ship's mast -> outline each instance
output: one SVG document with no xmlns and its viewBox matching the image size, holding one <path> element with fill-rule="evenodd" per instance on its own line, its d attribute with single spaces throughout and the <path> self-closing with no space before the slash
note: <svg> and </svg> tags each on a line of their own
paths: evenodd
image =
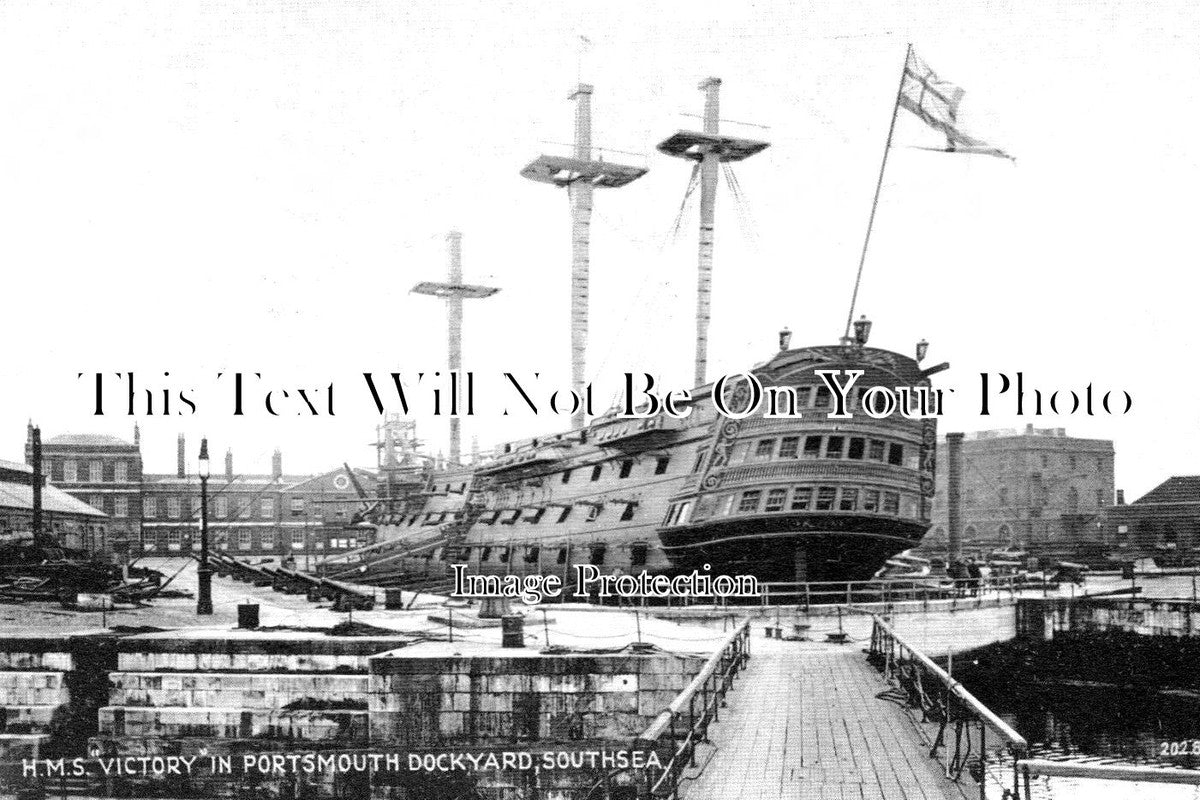
<svg viewBox="0 0 1200 800">
<path fill-rule="evenodd" d="M 594 188 L 621 187 L 644 175 L 648 169 L 603 160 L 603 154 L 593 161 L 591 99 L 594 89 L 591 84 L 579 83 L 569 97 L 575 104 L 575 127 L 572 157 L 543 154 L 527 165 L 520 174 L 532 180 L 567 187 L 571 212 L 571 375 L 572 389 L 581 392 L 586 380 L 586 357 L 589 321 L 590 226 Z M 586 418 L 582 405 L 572 416 L 572 426 L 577 429 L 585 426 Z"/>
<path fill-rule="evenodd" d="M 450 431 L 450 462 L 454 467 L 461 464 L 461 428 L 459 415 L 463 413 L 461 396 L 463 380 L 461 373 L 463 298 L 487 298 L 498 292 L 498 288 L 464 284 L 462 278 L 462 233 L 450 230 L 446 237 L 448 248 L 448 283 L 422 282 L 413 287 L 413 292 L 441 297 L 447 301 L 448 363 L 453 388 L 449 421 Z"/>
<path fill-rule="evenodd" d="M 698 162 L 700 189 L 700 219 L 696 313 L 695 362 L 694 386 L 705 384 L 707 366 L 708 332 L 711 315 L 711 297 L 716 195 L 719 164 L 727 162 L 741 161 L 765 149 L 770 143 L 751 139 L 721 135 L 719 129 L 719 91 L 721 79 L 709 76 L 697 86 L 705 93 L 703 132 L 681 130 L 659 144 L 658 149 L 665 154 Z"/>
<path fill-rule="evenodd" d="M 585 372 L 589 317 L 590 224 L 593 204 L 593 186 L 589 180 L 574 180 L 567 185 L 571 214 L 572 239 L 571 304 L 571 387 L 578 392 L 587 379 Z M 576 160 L 591 161 L 591 96 L 594 89 L 591 85 L 580 83 L 571 97 L 575 103 L 575 132 L 574 153 Z M 582 407 L 572 417 L 573 428 L 582 428 L 586 421 Z"/>
</svg>

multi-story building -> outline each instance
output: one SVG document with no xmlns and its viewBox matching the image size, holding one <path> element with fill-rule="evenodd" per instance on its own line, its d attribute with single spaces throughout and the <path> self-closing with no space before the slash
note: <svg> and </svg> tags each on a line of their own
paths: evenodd
<svg viewBox="0 0 1200 800">
<path fill-rule="evenodd" d="M 102 512 L 51 486 L 44 485 L 42 492 L 42 530 L 54 536 L 62 545 L 70 548 L 91 550 L 102 549 L 110 533 L 107 527 L 109 521 Z M 33 469 L 27 465 L 0 460 L 0 543 L 33 539 Z"/>
<path fill-rule="evenodd" d="M 1044 559 L 1094 559 L 1102 545 L 1097 516 L 1114 502 L 1114 451 L 1112 441 L 1069 437 L 1063 428 L 1036 429 L 1030 424 L 1023 430 L 992 430 L 966 434 L 962 446 L 961 526 L 964 554 L 982 555 L 994 549 L 1018 549 Z M 944 555 L 947 547 L 947 461 L 944 441 L 939 444 L 932 526 L 919 548 L 926 555 Z"/>
<path fill-rule="evenodd" d="M 345 466 L 320 475 L 288 475 L 282 470 L 282 453 L 275 451 L 269 474 L 235 474 L 232 451 L 226 451 L 223 474 L 215 462 L 208 483 L 210 545 L 217 550 L 243 556 L 295 557 L 298 563 L 374 542 L 375 527 L 361 520 L 363 503 L 353 482 L 373 487 L 376 477 L 365 471 L 348 472 Z M 105 511 L 110 517 L 104 549 L 135 557 L 139 555 L 167 555 L 199 550 L 201 484 L 193 463 L 189 465 L 184 436 L 177 439 L 177 468 L 174 475 L 143 473 L 139 431 L 135 430 L 132 444 L 110 436 L 68 435 L 53 437 L 43 444 L 43 470 L 49 481 L 72 496 Z M 31 447 L 27 445 L 27 460 L 31 460 Z"/>
<path fill-rule="evenodd" d="M 132 444 L 114 436 L 91 434 L 69 434 L 52 437 L 42 442 L 42 470 L 45 481 L 108 516 L 104 549 L 123 554 L 132 552 L 136 547 L 140 531 L 137 507 L 142 479 L 142 461 L 140 453 L 140 434 L 135 425 Z M 32 462 L 32 424 L 29 424 L 25 456 L 27 464 Z"/>
</svg>

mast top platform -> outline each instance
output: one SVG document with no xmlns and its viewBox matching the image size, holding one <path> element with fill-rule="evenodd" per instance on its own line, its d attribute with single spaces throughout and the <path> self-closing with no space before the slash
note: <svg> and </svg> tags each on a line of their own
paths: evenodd
<svg viewBox="0 0 1200 800">
<path fill-rule="evenodd" d="M 499 288 L 477 285 L 422 281 L 413 286 L 411 292 L 438 297 L 445 299 L 451 299 L 456 297 L 473 299 L 490 297 L 498 292 Z"/>
<path fill-rule="evenodd" d="M 621 188 L 648 173 L 648 168 L 626 165 L 612 162 L 546 154 L 542 154 L 524 167 L 520 174 L 527 179 L 563 187 L 579 181 L 586 181 L 599 188 Z"/>
<path fill-rule="evenodd" d="M 769 142 L 714 133 L 680 130 L 657 145 L 659 151 L 669 156 L 700 161 L 710 152 L 715 153 L 721 162 L 735 162 L 744 160 L 760 152 L 770 146 Z"/>
</svg>

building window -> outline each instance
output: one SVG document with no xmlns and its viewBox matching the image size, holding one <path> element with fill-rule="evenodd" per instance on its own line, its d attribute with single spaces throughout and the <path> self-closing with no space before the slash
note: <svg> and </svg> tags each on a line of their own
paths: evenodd
<svg viewBox="0 0 1200 800">
<path fill-rule="evenodd" d="M 565 547 L 559 547 L 557 554 L 556 563 L 560 565 L 566 564 L 568 552 L 568 549 Z"/>
<path fill-rule="evenodd" d="M 648 545 L 644 543 L 636 543 L 631 545 L 630 554 L 630 563 L 631 567 L 638 567 L 643 566 L 647 563 L 648 549 Z"/>
<path fill-rule="evenodd" d="M 753 513 L 757 511 L 762 492 L 759 490 L 751 490 L 743 493 L 739 502 L 737 511 L 740 513 Z"/>
<path fill-rule="evenodd" d="M 803 458 L 814 459 L 819 457 L 821 449 L 821 436 L 807 436 L 805 440 L 803 454 Z"/>
<path fill-rule="evenodd" d="M 620 521 L 630 521 L 633 519 L 637 504 L 632 502 L 627 504 L 620 518 Z"/>
<path fill-rule="evenodd" d="M 656 464 L 654 474 L 659 475 L 666 473 L 670 461 L 670 457 L 660 457 L 656 460 Z"/>
<path fill-rule="evenodd" d="M 252 532 L 249 530 L 242 530 L 238 532 L 238 550 L 250 550 L 252 546 Z"/>
<path fill-rule="evenodd" d="M 123 496 L 116 496 L 113 501 L 113 516 L 116 518 L 126 518 L 128 515 L 128 498 Z"/>
<path fill-rule="evenodd" d="M 727 516 L 732 512 L 735 495 L 730 494 L 724 496 L 719 500 L 717 514 L 723 516 Z"/>
<path fill-rule="evenodd" d="M 621 463 L 619 474 L 619 478 L 624 479 L 629 477 L 632 471 L 633 463 L 634 463 L 632 459 L 624 459 Z"/>
<path fill-rule="evenodd" d="M 879 509 L 879 505 L 880 491 L 869 489 L 863 491 L 862 506 L 862 511 L 869 513 L 876 513 Z"/>
<path fill-rule="evenodd" d="M 898 515 L 899 511 L 899 495 L 895 492 L 883 492 L 883 513 L 893 515 Z"/>
<path fill-rule="evenodd" d="M 811 508 L 813 491 L 811 487 L 796 487 L 793 491 L 791 506 L 791 510 L 796 511 L 806 511 Z"/>
<path fill-rule="evenodd" d="M 297 531 L 293 531 L 291 535 L 291 544 L 293 550 L 304 549 L 305 543 L 305 533 L 302 529 Z"/>
<path fill-rule="evenodd" d="M 167 550 L 180 550 L 182 545 L 182 532 L 178 530 L 170 530 L 167 535 Z"/>
<path fill-rule="evenodd" d="M 885 444 L 883 441 L 871 439 L 869 445 L 868 456 L 869 460 L 880 461 L 884 461 L 885 448 Z"/>
<path fill-rule="evenodd" d="M 260 509 L 262 517 L 269 519 L 274 516 L 274 498 L 266 497 L 260 499 Z"/>
<path fill-rule="evenodd" d="M 590 563 L 595 566 L 603 566 L 606 555 L 606 546 L 602 544 L 597 544 L 590 547 Z"/>
<path fill-rule="evenodd" d="M 764 509 L 767 512 L 777 512 L 783 510 L 788 490 L 785 488 L 773 488 L 768 492 Z"/>
<path fill-rule="evenodd" d="M 765 439 L 757 442 L 754 453 L 753 461 L 765 461 L 770 459 L 774 453 L 775 439 Z"/>
<path fill-rule="evenodd" d="M 66 483 L 77 482 L 77 469 L 76 462 L 71 460 L 66 460 L 63 464 L 63 482 Z"/>
<path fill-rule="evenodd" d="M 292 516 L 299 516 L 304 514 L 304 499 L 299 497 L 290 499 L 290 508 Z"/>
<path fill-rule="evenodd" d="M 703 467 L 705 456 L 705 448 L 700 446 L 696 451 L 692 472 L 695 473 L 699 472 Z"/>
<path fill-rule="evenodd" d="M 1068 490 L 1067 495 L 1067 505 L 1069 510 L 1073 512 L 1078 510 L 1079 502 L 1079 493 L 1076 487 L 1071 486 Z"/>
<path fill-rule="evenodd" d="M 903 462 L 903 445 L 893 443 L 889 446 L 888 455 L 888 463 L 892 465 L 901 465 Z"/>
<path fill-rule="evenodd" d="M 783 459 L 794 459 L 798 457 L 799 445 L 799 436 L 790 436 L 781 439 L 778 458 Z"/>
<path fill-rule="evenodd" d="M 252 514 L 252 500 L 248 499 L 238 509 L 239 516 L 244 519 L 249 519 Z"/>
<path fill-rule="evenodd" d="M 850 440 L 847 455 L 848 459 L 858 460 L 862 460 L 865 452 L 865 439 L 858 437 L 852 437 Z"/>
<path fill-rule="evenodd" d="M 263 550 L 273 551 L 275 548 L 275 535 L 274 531 L 263 531 L 260 536 L 260 545 Z"/>
<path fill-rule="evenodd" d="M 157 515 L 157 498 L 153 497 L 145 497 L 143 501 L 143 516 L 148 519 L 154 519 Z"/>
<path fill-rule="evenodd" d="M 827 439 L 825 457 L 831 459 L 841 459 L 842 453 L 844 442 L 844 437 L 840 436 L 829 436 Z"/>
<path fill-rule="evenodd" d="M 587 516 L 585 517 L 585 521 L 590 522 L 595 521 L 598 517 L 601 511 L 602 506 L 598 504 L 590 504 L 588 508 Z"/>
<path fill-rule="evenodd" d="M 814 401 L 814 408 L 821 409 L 829 408 L 831 404 L 832 396 L 827 386 L 820 386 L 816 389 Z"/>
<path fill-rule="evenodd" d="M 1096 505 L 1101 506 L 1105 505 L 1105 497 L 1106 493 L 1104 489 L 1096 489 Z"/>
<path fill-rule="evenodd" d="M 823 511 L 828 511 L 833 509 L 834 504 L 836 497 L 836 488 L 832 487 L 820 487 L 817 493 L 816 510 Z"/>
<path fill-rule="evenodd" d="M 561 523 L 565 522 L 570 515 L 572 508 L 571 506 L 565 506 L 562 510 L 556 522 Z"/>
<path fill-rule="evenodd" d="M 224 518 L 228 517 L 228 498 L 224 496 L 218 496 L 216 499 L 216 514 L 217 518 Z"/>
<path fill-rule="evenodd" d="M 42 466 L 43 476 L 48 484 L 51 480 L 53 469 L 53 461 L 49 459 L 45 459 Z"/>
<path fill-rule="evenodd" d="M 101 461 L 97 460 L 93 460 L 89 462 L 88 471 L 88 478 L 89 482 L 96 483 L 102 482 L 103 478 L 103 465 Z"/>
<path fill-rule="evenodd" d="M 998 491 L 998 498 L 1000 506 L 1006 506 L 1009 504 L 1008 491 L 1006 487 L 1001 487 Z"/>
<path fill-rule="evenodd" d="M 170 519 L 179 519 L 181 512 L 181 503 L 180 498 L 172 496 L 167 498 L 167 517 Z"/>
<path fill-rule="evenodd" d="M 97 510 L 104 511 L 104 497 L 97 495 L 89 496 L 88 504 Z"/>
<path fill-rule="evenodd" d="M 114 482 L 123 483 L 128 481 L 128 464 L 122 460 L 114 463 Z"/>
<path fill-rule="evenodd" d="M 530 514 L 525 517 L 525 521 L 531 524 L 538 524 L 542 518 L 546 510 L 543 506 L 535 510 Z"/>
<path fill-rule="evenodd" d="M 596 464 L 593 468 L 591 475 L 591 481 L 598 481 L 601 476 L 603 468 L 602 464 Z"/>
<path fill-rule="evenodd" d="M 842 488 L 838 509 L 841 511 L 856 511 L 858 504 L 858 490 L 854 488 Z"/>
</svg>

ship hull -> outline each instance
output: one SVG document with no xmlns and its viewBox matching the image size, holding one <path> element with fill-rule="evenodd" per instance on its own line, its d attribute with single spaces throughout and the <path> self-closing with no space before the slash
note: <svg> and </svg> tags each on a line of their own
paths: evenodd
<svg viewBox="0 0 1200 800">
<path fill-rule="evenodd" d="M 712 524 L 659 530 L 662 544 L 675 572 L 703 571 L 707 564 L 713 573 L 753 575 L 761 582 L 867 581 L 892 557 L 919 542 L 927 527 L 923 524 L 856 516 L 812 515 L 769 519 L 728 520 Z"/>
</svg>

